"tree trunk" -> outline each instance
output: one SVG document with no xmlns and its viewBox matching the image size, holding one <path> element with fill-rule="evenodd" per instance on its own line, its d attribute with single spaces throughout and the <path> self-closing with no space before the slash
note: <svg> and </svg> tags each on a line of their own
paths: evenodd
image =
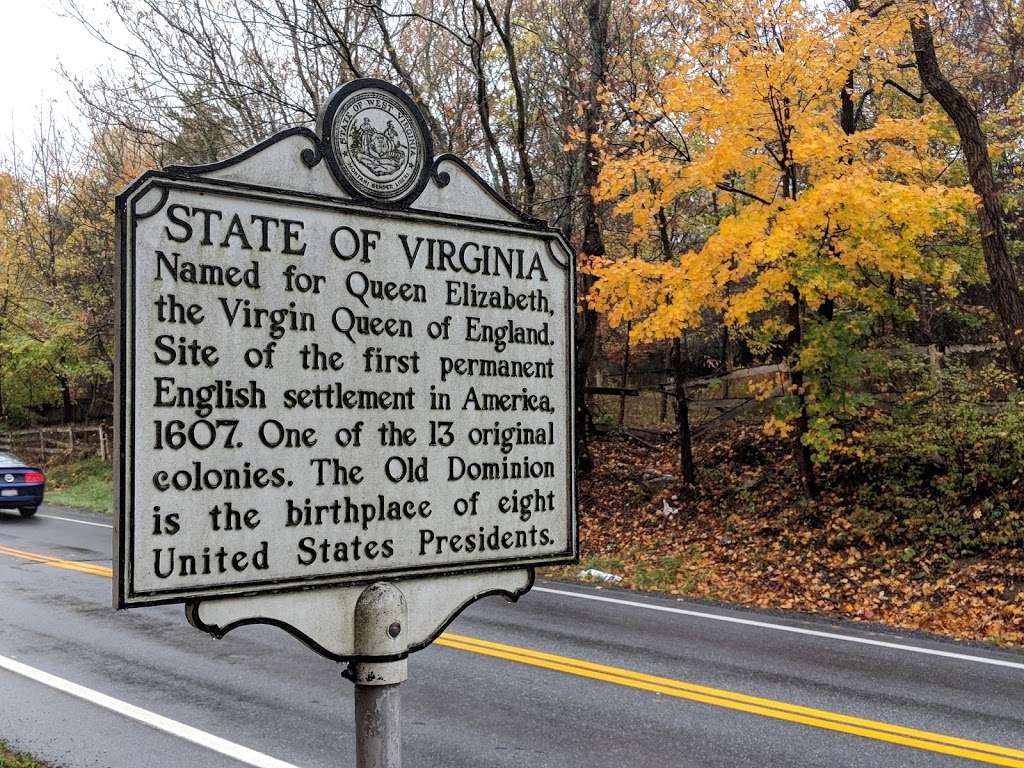
<svg viewBox="0 0 1024 768">
<path fill-rule="evenodd" d="M 627 322 L 625 333 L 625 341 L 624 360 L 621 379 L 621 388 L 624 390 L 628 385 L 628 381 L 630 362 L 630 338 L 631 322 Z M 626 404 L 626 395 L 624 391 L 620 395 L 618 424 L 620 428 L 624 425 L 625 410 Z"/>
<path fill-rule="evenodd" d="M 400 56 L 394 45 L 382 8 L 381 0 L 378 0 L 370 5 L 381 36 L 381 41 L 389 62 L 405 88 L 419 107 L 430 128 L 437 145 L 451 149 L 451 139 L 434 114 L 417 83 L 416 79 L 412 76 L 408 68 L 404 65 Z"/>
<path fill-rule="evenodd" d="M 972 187 L 981 200 L 978 210 L 982 249 L 990 280 L 994 309 L 999 319 L 1010 364 L 1019 377 L 1024 376 L 1024 356 L 1022 350 L 1024 327 L 1024 302 L 1006 240 L 1003 210 L 996 191 L 993 171 L 986 140 L 975 111 L 966 97 L 942 74 L 937 58 L 932 30 L 927 12 L 921 9 L 909 19 L 918 73 L 926 90 L 937 101 L 953 122 L 958 132 Z"/>
<path fill-rule="evenodd" d="M 727 325 L 723 324 L 720 340 L 720 350 L 719 373 L 723 375 L 728 374 L 730 370 L 728 353 L 729 351 L 729 329 Z"/>
<path fill-rule="evenodd" d="M 676 411 L 680 457 L 680 470 L 681 476 L 687 485 L 696 485 L 695 468 L 692 449 L 692 437 L 690 428 L 687 397 L 684 384 L 688 366 L 688 355 L 684 355 L 682 339 L 674 339 L 673 346 L 674 388 L 677 407 Z"/>
<path fill-rule="evenodd" d="M 692 436 L 690 426 L 688 404 L 684 383 L 688 371 L 689 359 L 688 349 L 684 351 L 685 331 L 680 331 L 681 335 L 673 341 L 672 358 L 678 439 L 680 455 L 680 471 L 685 483 L 693 486 L 696 482 L 696 478 L 692 447 Z M 657 215 L 660 245 L 665 262 L 671 262 L 673 256 L 668 226 L 668 221 L 663 208 L 659 208 Z"/>
<path fill-rule="evenodd" d="M 790 284 L 790 290 L 792 301 L 789 312 L 790 331 L 786 339 L 785 354 L 791 385 L 799 403 L 799 411 L 793 443 L 794 454 L 805 490 L 812 499 L 818 495 L 818 486 L 815 469 L 811 456 L 811 452 L 804 439 L 809 431 L 809 417 L 804 376 L 797 359 L 803 341 L 802 324 L 802 298 L 798 285 Z M 793 157 L 788 133 L 782 131 L 784 165 L 782 182 L 785 197 L 796 201 L 798 193 L 798 172 Z M 784 125 L 790 125 L 790 108 L 787 100 L 783 115 Z"/>
<path fill-rule="evenodd" d="M 484 65 L 487 21 L 484 10 L 478 3 L 474 3 L 474 20 L 475 24 L 470 41 L 470 54 L 475 80 L 475 99 L 478 115 L 485 137 L 488 149 L 494 158 L 498 173 L 496 183 L 506 200 L 513 200 L 510 178 L 498 141 L 491 124 L 489 93 L 487 87 L 487 77 Z"/>
<path fill-rule="evenodd" d="M 516 117 L 514 131 L 515 146 L 519 164 L 523 194 L 521 206 L 525 213 L 532 215 L 536 191 L 536 185 L 526 144 L 527 140 L 528 122 L 525 93 L 519 73 L 517 57 L 513 39 L 512 0 L 506 0 L 501 20 L 489 0 L 484 1 L 493 25 L 501 40 L 505 54 L 508 67 L 508 79 L 512 84 Z"/>
<path fill-rule="evenodd" d="M 809 416 L 807 406 L 804 375 L 793 360 L 800 347 L 802 340 L 801 296 L 795 286 L 792 290 L 793 300 L 789 313 L 790 333 L 787 340 L 787 356 L 789 360 L 789 376 L 792 386 L 796 393 L 800 404 L 796 430 L 793 440 L 794 456 L 797 462 L 805 490 L 811 498 L 818 497 L 819 490 L 815 468 L 812 460 L 810 448 L 802 440 L 809 430 Z"/>
<path fill-rule="evenodd" d="M 584 166 L 582 175 L 583 197 L 582 211 L 583 223 L 582 259 L 585 265 L 590 258 L 604 256 L 605 250 L 600 225 L 598 208 L 593 195 L 599 177 L 599 153 L 593 139 L 598 128 L 600 112 L 598 91 L 605 78 L 610 0 L 588 0 L 587 12 L 590 46 L 590 67 L 588 79 L 588 98 L 584 118 L 585 141 L 583 151 Z M 578 315 L 576 361 L 574 374 L 576 386 L 575 420 L 577 460 L 581 472 L 588 472 L 593 464 L 587 444 L 588 416 L 585 395 L 587 376 L 595 351 L 598 319 L 597 312 L 587 304 L 587 296 L 596 279 L 593 275 L 583 274 L 579 281 L 579 297 L 583 305 L 582 312 Z"/>
<path fill-rule="evenodd" d="M 62 405 L 62 423 L 70 423 L 74 421 L 74 410 L 70 390 L 70 384 L 68 378 L 63 375 L 58 375 L 57 378 L 61 391 Z"/>
<path fill-rule="evenodd" d="M 667 380 L 661 387 L 661 397 L 659 415 L 659 421 L 663 423 L 667 420 L 668 400 Z M 672 364 L 672 347 L 669 345 L 664 356 L 663 361 L 664 368 L 662 373 L 666 373 L 670 368 Z"/>
</svg>

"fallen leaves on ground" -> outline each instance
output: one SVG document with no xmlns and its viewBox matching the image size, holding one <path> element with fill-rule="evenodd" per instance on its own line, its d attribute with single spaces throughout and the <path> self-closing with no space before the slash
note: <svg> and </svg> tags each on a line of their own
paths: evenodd
<svg viewBox="0 0 1024 768">
<path fill-rule="evenodd" d="M 551 575 L 575 578 L 581 569 L 590 567 L 622 575 L 624 586 L 767 608 L 821 613 L 1004 645 L 1024 645 L 1024 565 L 1021 548 L 994 549 L 983 556 L 956 557 L 939 541 L 921 541 L 910 547 L 887 543 L 883 530 L 858 530 L 844 495 L 826 491 L 815 502 L 804 498 L 786 443 L 765 437 L 758 428 L 738 426 L 695 450 L 701 484 L 695 491 L 674 485 L 659 490 L 646 479 L 676 473 L 676 454 L 670 443 L 653 449 L 619 437 L 598 437 L 591 443 L 594 471 L 580 480 L 581 566 L 550 569 Z M 664 501 L 680 512 L 668 518 L 662 513 Z"/>
</svg>

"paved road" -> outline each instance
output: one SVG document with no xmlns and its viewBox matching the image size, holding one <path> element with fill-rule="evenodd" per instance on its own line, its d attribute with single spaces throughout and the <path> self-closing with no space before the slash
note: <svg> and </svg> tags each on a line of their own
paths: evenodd
<svg viewBox="0 0 1024 768">
<path fill-rule="evenodd" d="M 987 650 L 835 622 L 813 621 L 542 581 L 515 606 L 491 597 L 467 609 L 444 642 L 414 655 L 403 691 L 405 765 L 409 768 L 694 766 L 699 768 L 863 766 L 934 767 L 976 764 L 1024 766 L 1024 654 Z M 54 764 L 71 768 L 199 768 L 248 765 L 322 768 L 352 765 L 351 689 L 337 664 L 318 658 L 279 629 L 243 627 L 218 642 L 189 627 L 177 605 L 116 613 L 110 609 L 110 532 L 107 519 L 50 507 L 30 521 L 0 511 L 0 737 Z M 110 710 L 132 705 L 134 719 Z M 49 563 L 31 559 L 30 554 L 60 558 Z M 111 697 L 94 704 L 95 692 Z"/>
</svg>

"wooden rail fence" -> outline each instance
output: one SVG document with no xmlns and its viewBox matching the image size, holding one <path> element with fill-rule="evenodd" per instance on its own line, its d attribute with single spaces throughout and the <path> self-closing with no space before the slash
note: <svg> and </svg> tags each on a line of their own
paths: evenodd
<svg viewBox="0 0 1024 768">
<path fill-rule="evenodd" d="M 0 431 L 0 451 L 13 453 L 23 460 L 44 465 L 50 460 L 78 456 L 94 456 L 105 461 L 112 460 L 112 428 L 108 425 L 70 425 L 66 426 L 6 431 Z"/>
</svg>

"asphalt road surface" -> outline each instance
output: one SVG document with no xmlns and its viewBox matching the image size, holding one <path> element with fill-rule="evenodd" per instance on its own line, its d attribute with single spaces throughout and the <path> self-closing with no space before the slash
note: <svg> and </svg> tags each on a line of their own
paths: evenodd
<svg viewBox="0 0 1024 768">
<path fill-rule="evenodd" d="M 620 591 L 540 581 L 517 605 L 492 597 L 471 606 L 435 645 L 410 657 L 410 679 L 402 686 L 404 764 L 407 768 L 572 767 L 808 768 L 997 765 L 1024 767 L 1024 654 L 985 649 L 858 625 L 723 608 Z M 265 768 L 333 768 L 353 765 L 352 690 L 339 665 L 318 657 L 284 632 L 270 627 L 244 627 L 217 641 L 187 626 L 180 605 L 116 612 L 110 608 L 110 519 L 45 506 L 34 520 L 0 511 L 0 738 L 56 766 L 71 768 L 198 768 L 249 765 Z"/>
</svg>

